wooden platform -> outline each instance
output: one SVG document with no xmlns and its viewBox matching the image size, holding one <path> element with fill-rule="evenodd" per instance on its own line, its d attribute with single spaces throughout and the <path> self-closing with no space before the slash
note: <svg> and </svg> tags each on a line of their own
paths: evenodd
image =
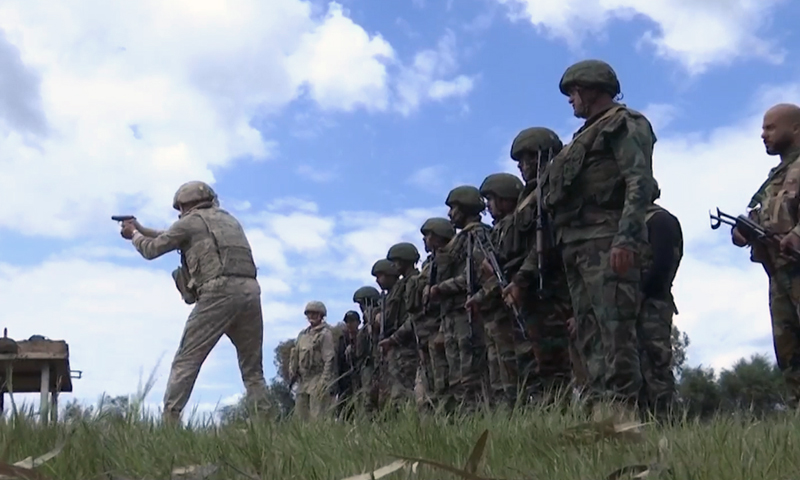
<svg viewBox="0 0 800 480">
<path fill-rule="evenodd" d="M 37 339 L 17 341 L 18 350 L 16 354 L 12 353 L 0 353 L 0 412 L 2 412 L 4 394 L 10 391 L 14 393 L 41 393 L 40 414 L 45 423 L 50 415 L 55 421 L 57 410 L 57 395 L 62 392 L 72 392 L 71 371 L 69 361 L 69 349 L 66 341 L 58 341 Z"/>
</svg>

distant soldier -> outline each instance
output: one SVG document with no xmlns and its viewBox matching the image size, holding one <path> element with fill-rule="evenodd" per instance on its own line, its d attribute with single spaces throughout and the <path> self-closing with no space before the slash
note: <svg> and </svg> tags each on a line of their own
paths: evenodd
<svg viewBox="0 0 800 480">
<path fill-rule="evenodd" d="M 401 276 L 400 280 L 394 285 L 386 299 L 386 317 L 384 337 L 379 346 L 387 352 L 388 377 L 390 384 L 390 399 L 394 406 L 413 398 L 415 380 L 418 363 L 416 335 L 411 324 L 410 335 L 394 335 L 409 319 L 407 299 L 407 291 L 410 283 L 419 273 L 415 266 L 420 257 L 418 250 L 412 243 L 402 242 L 391 246 L 387 254 L 387 260 L 391 261 Z"/>
<path fill-rule="evenodd" d="M 376 365 L 377 353 L 374 348 L 373 339 L 378 337 L 378 328 L 375 323 L 381 297 L 380 292 L 372 286 L 364 286 L 354 291 L 353 302 L 358 304 L 362 313 L 362 326 L 358 332 L 356 346 L 356 360 L 359 366 L 360 380 L 359 402 L 370 412 L 378 407 L 372 396 L 372 388 Z"/>
<path fill-rule="evenodd" d="M 290 367 L 292 381 L 298 384 L 295 406 L 295 414 L 303 420 L 320 418 L 328 414 L 333 404 L 337 371 L 335 346 L 330 325 L 324 321 L 328 311 L 321 301 L 309 301 L 306 306 L 304 312 L 310 326 L 301 331 L 297 338 Z"/>
<path fill-rule="evenodd" d="M 621 91 L 615 71 L 607 63 L 596 60 L 585 60 L 570 66 L 563 75 L 559 85 L 561 93 L 568 96 L 576 117 L 586 119 L 585 123 L 574 135 L 571 142 L 553 160 L 544 175 L 545 202 L 552 215 L 556 243 L 561 249 L 574 309 L 578 339 L 588 364 L 591 377 L 589 401 L 603 399 L 616 401 L 624 416 L 633 416 L 642 385 L 636 326 L 643 298 L 641 291 L 642 263 L 649 249 L 645 217 L 653 193 L 652 154 L 656 138 L 650 123 L 643 115 L 614 100 Z"/>
<path fill-rule="evenodd" d="M 652 254 L 652 260 L 643 272 L 642 286 L 644 298 L 637 331 L 640 347 L 640 358 L 643 380 L 643 391 L 641 404 L 652 413 L 659 415 L 668 414 L 671 410 L 676 388 L 672 362 L 673 358 L 672 339 L 673 316 L 677 311 L 671 289 L 683 255 L 683 239 L 681 226 L 679 220 L 665 208 L 654 203 L 660 196 L 660 190 L 656 182 L 653 202 L 646 212 L 646 222 Z"/>
<path fill-rule="evenodd" d="M 151 260 L 175 250 L 180 251 L 181 267 L 173 272 L 176 285 L 186 303 L 195 305 L 185 325 L 179 348 L 174 358 L 164 397 L 164 420 L 171 422 L 178 422 L 190 396 L 201 366 L 222 335 L 227 335 L 236 348 L 239 367 L 246 390 L 248 403 L 264 411 L 269 407 L 267 389 L 263 371 L 263 324 L 259 284 L 256 278 L 256 268 L 249 243 L 239 222 L 226 211 L 219 207 L 217 196 L 211 187 L 203 182 L 193 181 L 182 185 L 174 195 L 173 208 L 180 212 L 179 219 L 163 232 L 144 227 L 135 220 L 123 222 L 121 235 L 132 242 L 137 251 L 146 259 Z"/>
<path fill-rule="evenodd" d="M 513 230 L 503 244 L 504 268 L 512 280 L 509 291 L 513 300 L 520 308 L 527 321 L 529 337 L 532 342 L 536 359 L 539 384 L 530 386 L 553 390 L 565 388 L 571 379 L 572 368 L 569 349 L 570 342 L 566 319 L 571 318 L 572 307 L 570 293 L 560 251 L 554 244 L 553 233 L 547 214 L 539 204 L 539 181 L 553 157 L 561 151 L 562 143 L 556 133 L 544 127 L 530 127 L 519 132 L 512 144 L 510 155 L 517 163 L 526 185 L 514 210 Z M 530 391 L 536 395 L 536 389 Z"/>
<path fill-rule="evenodd" d="M 800 284 L 797 280 L 797 262 L 791 259 L 790 252 L 800 250 L 800 233 L 798 205 L 800 194 L 800 121 L 800 107 L 793 104 L 778 104 L 769 109 L 764 115 L 761 135 L 768 155 L 780 157 L 780 163 L 771 169 L 765 181 L 751 199 L 749 216 L 767 230 L 780 238 L 780 251 L 746 237 L 744 232 L 737 228 L 732 228 L 732 241 L 736 246 L 752 246 L 751 260 L 762 264 L 769 277 L 769 301 L 775 353 L 778 366 L 782 372 L 791 396 L 790 403 L 794 409 L 800 406 L 800 317 L 797 312 L 800 307 Z"/>
<path fill-rule="evenodd" d="M 382 353 L 378 344 L 387 336 L 387 328 L 392 329 L 388 300 L 393 291 L 397 294 L 400 291 L 395 289 L 400 279 L 400 273 L 390 260 L 383 258 L 375 262 L 371 272 L 383 292 L 381 298 L 373 329 L 372 350 L 375 356 L 376 374 L 373 378 L 372 398 L 379 408 L 383 408 L 390 399 L 391 389 L 391 381 L 389 376 L 387 360 Z"/>
<path fill-rule="evenodd" d="M 349 416 L 353 410 L 356 393 L 360 390 L 360 374 L 357 356 L 357 338 L 361 321 L 358 312 L 351 310 L 346 312 L 343 319 L 344 327 L 337 346 L 337 361 L 339 374 L 338 381 L 338 396 L 337 403 L 339 412 Z"/>
<path fill-rule="evenodd" d="M 486 264 L 481 270 L 481 289 L 467 300 L 468 307 L 473 309 L 475 313 L 483 316 L 486 335 L 489 379 L 494 399 L 503 401 L 513 407 L 517 399 L 517 390 L 519 379 L 518 354 L 527 349 L 528 359 L 528 374 L 534 373 L 530 367 L 533 354 L 530 342 L 525 340 L 523 329 L 526 325 L 518 325 L 512 310 L 507 307 L 503 300 L 501 286 L 492 271 L 487 259 Z M 516 176 L 506 173 L 495 173 L 485 178 L 480 187 L 481 194 L 487 199 L 489 211 L 494 221 L 493 228 L 484 248 L 491 251 L 500 265 L 505 264 L 508 260 L 500 253 L 514 247 L 505 243 L 516 240 L 513 233 L 514 221 L 513 212 L 523 188 L 522 181 Z M 505 271 L 501 272 L 504 280 L 509 281 Z M 525 322 L 520 317 L 519 322 Z"/>
<path fill-rule="evenodd" d="M 481 214 L 486 207 L 477 187 L 464 185 L 455 188 L 450 191 L 445 202 L 450 209 L 448 215 L 455 228 L 460 230 L 446 246 L 438 251 L 434 259 L 437 270 L 437 283 L 429 288 L 427 297 L 434 301 L 440 301 L 446 314 L 441 329 L 444 336 L 449 369 L 450 398 L 468 409 L 476 407 L 484 390 L 486 371 L 485 333 L 481 318 L 466 309 L 466 298 L 478 290 L 477 277 L 479 266 L 475 264 L 471 238 L 475 230 L 483 229 L 482 234 L 488 236 L 491 227 L 481 222 Z"/>
</svg>

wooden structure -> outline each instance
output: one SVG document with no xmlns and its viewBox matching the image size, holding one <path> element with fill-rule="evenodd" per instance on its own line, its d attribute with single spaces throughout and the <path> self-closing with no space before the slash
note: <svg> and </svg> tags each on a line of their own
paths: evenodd
<svg viewBox="0 0 800 480">
<path fill-rule="evenodd" d="M 28 340 L 16 342 L 5 336 L 1 339 L 4 347 L 0 352 L 0 414 L 3 410 L 5 393 L 40 393 L 40 417 L 43 424 L 49 421 L 57 422 L 58 394 L 62 392 L 72 392 L 71 372 L 69 361 L 69 348 L 65 341 L 48 340 L 40 336 L 35 336 Z"/>
</svg>

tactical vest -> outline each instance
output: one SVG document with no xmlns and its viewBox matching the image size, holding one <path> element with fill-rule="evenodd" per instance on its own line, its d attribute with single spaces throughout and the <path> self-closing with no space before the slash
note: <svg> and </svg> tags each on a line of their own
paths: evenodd
<svg viewBox="0 0 800 480">
<path fill-rule="evenodd" d="M 215 208 L 193 210 L 188 215 L 196 216 L 206 225 L 206 232 L 195 234 L 192 238 L 190 247 L 182 252 L 193 286 L 197 289 L 209 281 L 222 276 L 236 277 L 257 278 L 257 271 L 250 246 L 242 227 L 235 218 L 223 210 Z"/>
<path fill-rule="evenodd" d="M 780 175 L 771 182 L 765 189 L 762 208 L 760 210 L 760 224 L 769 231 L 778 234 L 786 234 L 798 224 L 798 207 L 800 207 L 800 162 L 796 158 L 787 168 L 784 175 Z"/>
<path fill-rule="evenodd" d="M 622 211 L 625 199 L 626 184 L 617 165 L 613 151 L 608 144 L 608 137 L 616 133 L 626 121 L 626 117 L 644 118 L 641 114 L 622 105 L 613 106 L 595 122 L 576 134 L 573 139 L 554 159 L 548 171 L 549 191 L 546 198 L 546 203 L 554 213 L 554 226 L 558 227 L 567 225 L 574 221 L 583 219 L 590 215 L 593 209 L 607 211 Z"/>
</svg>

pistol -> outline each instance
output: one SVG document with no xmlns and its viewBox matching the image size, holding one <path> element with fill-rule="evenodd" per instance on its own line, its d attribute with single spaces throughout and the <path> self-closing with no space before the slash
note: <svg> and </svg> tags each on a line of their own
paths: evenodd
<svg viewBox="0 0 800 480">
<path fill-rule="evenodd" d="M 132 215 L 115 215 L 110 218 L 114 221 L 122 222 L 126 221 L 135 220 L 136 217 Z"/>
</svg>

